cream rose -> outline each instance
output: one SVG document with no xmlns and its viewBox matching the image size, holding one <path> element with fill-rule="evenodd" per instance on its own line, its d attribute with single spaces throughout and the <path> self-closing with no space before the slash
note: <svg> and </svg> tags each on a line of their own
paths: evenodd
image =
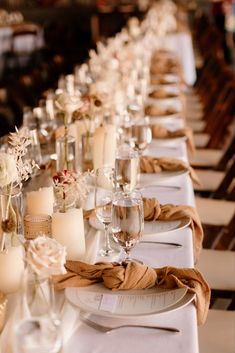
<svg viewBox="0 0 235 353">
<path fill-rule="evenodd" d="M 18 174 L 16 164 L 16 162 L 13 156 L 9 154 L 5 153 L 0 153 L 0 187 L 4 187 L 14 182 L 18 179 Z"/>
<path fill-rule="evenodd" d="M 66 272 L 64 265 L 66 261 L 66 252 L 65 247 L 60 244 L 54 239 L 44 236 L 40 236 L 35 239 L 30 241 L 26 253 L 26 258 L 27 262 L 33 271 L 41 278 L 48 278 L 52 276 L 52 275 L 56 275 L 65 274 Z"/>
<path fill-rule="evenodd" d="M 84 104 L 80 97 L 71 95 L 65 92 L 61 94 L 60 94 L 57 99 L 56 102 L 57 107 L 61 110 L 68 113 L 72 114 L 75 110 L 80 109 L 83 105 Z"/>
</svg>

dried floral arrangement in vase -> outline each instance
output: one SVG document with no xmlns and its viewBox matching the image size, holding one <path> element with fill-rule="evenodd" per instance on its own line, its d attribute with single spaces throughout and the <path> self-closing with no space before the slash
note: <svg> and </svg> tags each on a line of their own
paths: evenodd
<svg viewBox="0 0 235 353">
<path fill-rule="evenodd" d="M 56 203 L 59 211 L 64 213 L 70 208 L 76 207 L 81 208 L 90 190 L 90 187 L 87 181 L 94 176 L 93 171 L 81 173 L 81 172 L 76 173 L 68 170 L 64 170 L 63 172 L 58 172 L 54 177 L 53 175 L 54 192 Z"/>
<path fill-rule="evenodd" d="M 26 155 L 27 153 L 27 148 L 31 143 L 31 139 L 29 135 L 29 131 L 26 127 L 19 130 L 16 127 L 16 132 L 10 133 L 9 142 L 10 146 L 5 154 L 5 152 L 0 153 L 0 180 L 1 202 L 1 228 L 3 233 L 1 238 L 0 247 L 1 252 L 5 246 L 5 240 L 6 234 L 11 235 L 11 245 L 15 245 L 17 233 L 17 221 L 18 209 L 13 207 L 13 199 L 17 194 L 21 193 L 22 185 L 23 182 L 28 180 L 33 173 L 35 168 L 39 168 L 34 160 L 27 159 Z"/>
</svg>

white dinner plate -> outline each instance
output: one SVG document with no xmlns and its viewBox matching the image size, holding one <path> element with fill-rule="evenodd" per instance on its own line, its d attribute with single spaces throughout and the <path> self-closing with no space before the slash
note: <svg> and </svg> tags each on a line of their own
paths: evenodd
<svg viewBox="0 0 235 353">
<path fill-rule="evenodd" d="M 176 108 L 178 112 L 182 110 L 182 104 L 180 96 L 176 96 L 176 97 L 156 98 L 148 97 L 146 100 L 146 105 L 154 105 L 154 104 L 166 106 L 171 106 Z"/>
<path fill-rule="evenodd" d="M 180 113 L 174 113 L 174 114 L 159 116 L 161 115 L 157 116 L 151 116 L 150 119 L 151 124 L 169 123 L 174 123 L 174 121 L 181 119 Z"/>
<path fill-rule="evenodd" d="M 172 147 L 177 146 L 181 143 L 185 142 L 187 139 L 187 137 L 185 136 L 180 136 L 182 137 L 163 138 L 154 138 L 151 143 L 151 147 L 155 148 L 156 147 Z"/>
<path fill-rule="evenodd" d="M 157 173 L 141 173 L 140 181 L 139 186 L 141 188 L 147 186 L 155 185 L 163 181 L 165 182 L 169 180 L 174 178 L 175 181 L 176 177 L 180 177 L 188 175 L 188 170 L 181 170 L 179 171 L 164 171 Z"/>
<path fill-rule="evenodd" d="M 159 220 L 151 222 L 145 222 L 144 227 L 144 234 L 148 234 L 159 235 L 159 234 L 172 232 L 177 230 L 181 230 L 189 226 L 191 222 L 190 218 L 186 218 L 188 217 L 179 220 L 163 221 Z M 94 228 L 98 230 L 104 230 L 104 226 L 103 225 L 98 219 L 96 216 L 92 216 L 89 220 L 89 224 Z"/>
<path fill-rule="evenodd" d="M 108 317 L 125 318 L 132 318 L 145 317 L 162 313 L 164 313 L 179 309 L 186 305 L 193 300 L 194 296 L 193 294 L 187 293 L 187 288 L 181 288 L 170 290 L 166 290 L 155 287 L 150 289 L 140 290 L 132 290 L 112 291 L 104 286 L 102 282 L 97 284 L 80 288 L 66 288 L 65 293 L 66 298 L 74 305 L 83 310 L 92 314 Z"/>
<path fill-rule="evenodd" d="M 151 234 L 157 236 L 155 235 L 159 235 L 163 233 L 167 233 L 172 232 L 177 230 L 181 230 L 189 226 L 191 222 L 190 218 L 186 217 L 185 218 L 178 220 L 172 220 L 166 221 L 158 220 L 149 222 L 145 222 L 144 227 L 144 234 L 147 235 Z"/>
</svg>

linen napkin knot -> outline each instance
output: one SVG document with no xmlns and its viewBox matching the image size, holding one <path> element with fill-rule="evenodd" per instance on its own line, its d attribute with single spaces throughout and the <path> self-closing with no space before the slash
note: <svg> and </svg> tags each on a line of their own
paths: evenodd
<svg viewBox="0 0 235 353">
<path fill-rule="evenodd" d="M 95 283 L 103 282 L 107 288 L 114 290 L 147 289 L 155 286 L 166 289 L 183 288 L 187 288 L 189 292 L 196 294 L 196 299 L 195 303 L 197 311 L 198 324 L 200 325 L 205 322 L 209 307 L 210 299 L 210 290 L 206 281 L 198 270 L 189 268 L 182 268 L 166 267 L 155 269 L 139 263 L 134 262 L 118 263 L 98 263 L 93 265 L 77 261 L 67 261 L 66 264 L 67 274 L 53 277 L 56 289 L 59 290 L 69 287 L 81 287 L 88 286 Z"/>
<path fill-rule="evenodd" d="M 183 161 L 170 157 L 160 157 L 160 158 L 149 156 L 141 156 L 140 161 L 140 169 L 142 173 L 159 173 L 163 171 L 188 171 L 190 176 L 192 180 L 195 184 L 200 185 L 200 181 L 197 175 L 192 167 Z"/>
</svg>

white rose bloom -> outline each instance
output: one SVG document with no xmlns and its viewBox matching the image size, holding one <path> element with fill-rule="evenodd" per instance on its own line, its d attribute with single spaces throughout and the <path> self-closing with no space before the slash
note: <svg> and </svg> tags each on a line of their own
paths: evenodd
<svg viewBox="0 0 235 353">
<path fill-rule="evenodd" d="M 35 239 L 30 241 L 26 254 L 26 258 L 27 262 L 33 271 L 41 278 L 48 278 L 54 275 L 59 275 L 67 273 L 64 265 L 66 261 L 66 252 L 65 247 L 58 243 L 55 239 L 44 236 L 40 236 Z"/>
<path fill-rule="evenodd" d="M 5 153 L 0 153 L 0 187 L 4 187 L 8 185 L 13 182 L 15 182 L 18 178 L 18 174 L 16 164 L 16 162 L 13 156 L 9 154 Z"/>
<path fill-rule="evenodd" d="M 65 93 L 60 94 L 56 102 L 57 107 L 61 110 L 71 114 L 76 110 L 82 107 L 83 105 L 83 101 L 77 96 L 73 96 L 67 93 L 67 92 L 63 92 Z"/>
</svg>

